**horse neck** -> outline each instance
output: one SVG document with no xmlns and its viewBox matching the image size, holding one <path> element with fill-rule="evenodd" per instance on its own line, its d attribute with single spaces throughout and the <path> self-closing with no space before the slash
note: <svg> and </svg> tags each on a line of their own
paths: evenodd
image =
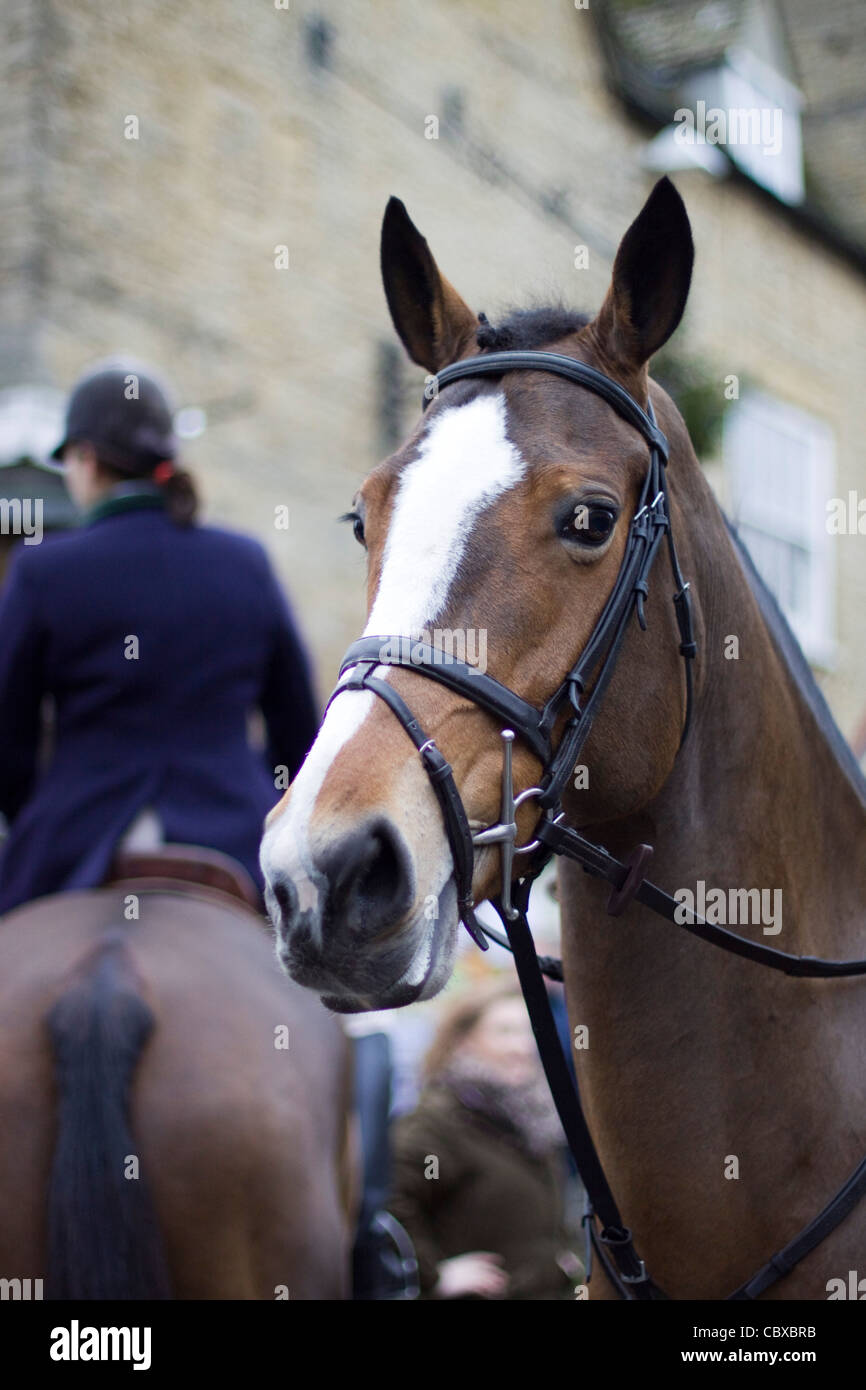
<svg viewBox="0 0 866 1390">
<path fill-rule="evenodd" d="M 704 881 L 706 887 L 775 889 L 782 891 L 782 931 L 761 937 L 786 951 L 838 954 L 862 922 L 866 885 L 866 857 L 861 853 L 866 829 L 866 792 L 835 753 L 829 730 L 769 628 L 739 552 L 701 475 L 694 480 L 691 510 L 701 518 L 700 530 L 675 517 L 684 565 L 700 604 L 698 665 L 692 729 L 661 792 L 635 816 L 599 828 L 597 838 L 617 853 L 650 835 L 656 851 L 648 876 L 671 891 Z M 657 560 L 654 578 L 662 590 L 667 586 Z"/>
<path fill-rule="evenodd" d="M 605 915 L 608 888 L 572 864 L 559 864 L 567 995 L 571 1025 L 587 1025 L 589 1046 L 574 1056 L 587 1113 L 626 1220 L 644 1240 L 642 1252 L 656 1278 L 714 1298 L 769 1256 L 768 1241 L 791 1236 L 792 1208 L 777 1200 L 787 1170 L 794 1185 L 803 1149 L 780 1147 L 779 1124 L 818 1149 L 838 1134 L 838 1097 L 815 1099 L 834 1067 L 833 1085 L 845 1089 L 837 1071 L 858 1066 L 839 1042 L 839 984 L 801 982 L 726 954 L 633 903 L 619 921 Z M 732 931 L 786 951 L 839 958 L 864 955 L 862 931 L 866 862 L 862 853 L 866 808 L 828 742 L 815 713 L 774 643 L 720 514 L 713 505 L 707 528 L 686 559 L 701 606 L 703 674 L 697 683 L 693 727 L 661 794 L 634 820 L 601 827 L 596 837 L 616 854 L 649 837 L 656 848 L 647 876 L 669 892 L 697 887 L 781 889 L 782 930 L 765 935 L 762 924 L 727 923 Z M 694 1226 L 710 1237 L 723 1209 L 738 1237 L 712 1261 L 689 1268 L 689 1234 L 671 1210 L 673 1192 Z M 745 1143 L 774 1148 L 775 1162 L 753 1165 L 744 1182 L 721 1182 L 724 1155 Z M 739 660 L 725 660 L 726 638 L 739 637 Z M 767 1212 L 766 1224 L 755 1223 L 755 1209 Z M 863 1029 L 851 1020 L 852 1044 Z"/>
<path fill-rule="evenodd" d="M 677 887 L 694 886 L 697 880 L 725 889 L 758 887 L 781 892 L 782 930 L 758 936 L 786 951 L 838 955 L 857 946 L 856 935 L 866 894 L 866 859 L 861 852 L 866 831 L 866 800 L 833 748 L 829 730 L 769 628 L 745 567 L 716 506 L 712 504 L 702 541 L 689 558 L 699 596 L 710 596 L 702 605 L 704 673 L 699 685 L 693 730 L 650 814 L 657 827 L 660 854 Z"/>
</svg>

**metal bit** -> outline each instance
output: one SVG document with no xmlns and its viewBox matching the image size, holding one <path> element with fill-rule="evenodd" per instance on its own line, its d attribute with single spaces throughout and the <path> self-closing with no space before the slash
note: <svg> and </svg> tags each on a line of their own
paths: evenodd
<svg viewBox="0 0 866 1390">
<path fill-rule="evenodd" d="M 502 880 L 501 901 L 503 910 L 508 920 L 514 920 L 518 915 L 512 904 L 511 891 L 513 866 L 517 833 L 516 816 L 517 804 L 514 797 L 512 763 L 512 746 L 515 736 L 511 729 L 501 730 L 503 745 L 503 760 L 501 790 L 500 822 L 472 835 L 474 846 L 487 846 L 496 844 L 500 846 Z"/>
</svg>

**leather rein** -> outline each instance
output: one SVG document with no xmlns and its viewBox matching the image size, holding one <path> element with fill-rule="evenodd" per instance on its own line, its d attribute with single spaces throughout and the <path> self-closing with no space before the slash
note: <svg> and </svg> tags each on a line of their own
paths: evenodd
<svg viewBox="0 0 866 1390">
<path fill-rule="evenodd" d="M 682 929 L 733 954 L 794 976 L 814 978 L 865 974 L 866 961 L 830 961 L 790 954 L 743 938 L 690 912 L 677 899 L 649 881 L 643 872 L 654 851 L 640 844 L 622 861 L 562 822 L 561 797 L 587 739 L 616 664 L 633 612 L 643 630 L 649 574 L 662 540 L 666 539 L 674 590 L 673 599 L 685 672 L 685 707 L 680 748 L 690 729 L 693 703 L 692 662 L 696 655 L 689 586 L 682 577 L 672 532 L 666 474 L 669 449 L 648 397 L 646 412 L 620 384 L 579 360 L 552 352 L 520 350 L 484 353 L 447 366 L 427 382 L 423 409 L 451 381 L 518 370 L 539 370 L 562 376 L 600 396 L 644 437 L 651 455 L 617 578 L 585 648 L 555 692 L 541 710 L 481 671 L 440 648 L 405 636 L 364 636 L 347 650 L 331 700 L 346 690 L 370 690 L 388 705 L 415 745 L 440 805 L 452 857 L 460 918 L 476 945 L 487 951 L 488 937 L 512 952 L 546 1077 L 586 1193 L 587 1280 L 593 1249 L 620 1298 L 653 1301 L 667 1297 L 648 1274 L 619 1211 L 604 1172 L 557 1034 L 543 976 L 562 981 L 561 961 L 537 956 L 527 918 L 531 885 L 553 855 L 568 857 L 611 885 L 608 913 L 618 917 L 634 899 Z M 376 669 L 389 665 L 405 666 L 441 683 L 490 713 L 501 726 L 503 753 L 500 820 L 473 834 L 449 763 L 418 723 L 408 705 Z M 809 1225 L 728 1298 L 753 1299 L 789 1272 L 847 1216 L 866 1191 L 866 1157 L 835 1196 Z M 501 889 L 491 901 L 505 927 L 505 937 L 477 921 L 472 891 L 476 847 L 498 846 L 501 854 Z M 540 784 L 514 796 L 511 747 L 517 735 L 544 767 Z M 529 800 L 536 800 L 541 816 L 530 843 L 517 846 L 516 811 Z M 556 748 L 552 737 L 564 710 L 567 717 Z M 515 880 L 513 861 L 527 856 Z"/>
</svg>

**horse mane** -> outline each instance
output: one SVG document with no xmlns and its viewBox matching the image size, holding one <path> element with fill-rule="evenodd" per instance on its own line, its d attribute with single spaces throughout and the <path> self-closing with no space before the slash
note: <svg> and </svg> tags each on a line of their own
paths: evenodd
<svg viewBox="0 0 866 1390">
<path fill-rule="evenodd" d="M 846 777 L 866 810 L 866 779 L 849 745 L 842 734 L 796 638 L 777 601 L 758 572 L 750 555 L 731 520 L 725 516 L 727 527 L 739 556 L 745 575 L 777 651 L 786 665 L 796 688 L 810 710 L 821 733 L 840 770 Z"/>
<path fill-rule="evenodd" d="M 550 343 L 579 332 L 591 321 L 591 315 L 575 310 L 561 302 L 507 310 L 496 325 L 491 324 L 485 313 L 479 314 L 479 327 L 476 333 L 476 342 L 480 348 L 495 351 L 540 349 Z"/>
</svg>

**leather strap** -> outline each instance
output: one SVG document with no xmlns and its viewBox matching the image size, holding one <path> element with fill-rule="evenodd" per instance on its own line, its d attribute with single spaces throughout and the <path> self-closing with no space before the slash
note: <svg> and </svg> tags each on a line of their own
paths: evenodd
<svg viewBox="0 0 866 1390">
<path fill-rule="evenodd" d="M 842 1188 L 813 1221 L 807 1226 L 787 1245 L 773 1256 L 753 1277 L 727 1297 L 731 1300 L 755 1299 L 775 1282 L 789 1274 L 798 1263 L 824 1240 L 850 1213 L 866 1193 L 866 1158 L 864 1158 Z"/>
<path fill-rule="evenodd" d="M 407 637 L 367 635 L 352 643 L 346 652 L 340 668 L 340 676 L 356 663 L 372 661 L 379 665 L 395 665 L 418 670 L 484 708 L 502 723 L 519 731 L 521 736 L 544 765 L 551 756 L 550 738 L 542 729 L 542 714 L 531 704 L 479 669 L 457 659 L 443 649 Z"/>
<path fill-rule="evenodd" d="M 516 917 L 508 918 L 499 900 L 493 900 L 507 934 L 544 1071 L 564 1132 L 595 1214 L 602 1222 L 602 1231 L 597 1237 L 607 1248 L 628 1297 L 639 1300 L 663 1297 L 647 1274 L 644 1264 L 635 1251 L 631 1234 L 623 1222 L 590 1134 L 579 1097 L 567 1068 L 526 916 L 531 880 L 520 880 L 515 892 Z"/>
<path fill-rule="evenodd" d="M 426 393 L 421 407 L 425 410 L 443 387 L 458 379 L 476 376 L 498 375 L 511 370 L 541 370 L 560 375 L 587 388 L 604 399 L 625 419 L 637 429 L 666 462 L 668 455 L 668 441 L 655 423 L 623 387 L 593 367 L 563 354 L 533 350 L 508 350 L 481 354 L 460 360 L 441 369 L 435 376 L 436 387 L 432 394 Z"/>
<path fill-rule="evenodd" d="M 333 692 L 327 705 L 343 690 L 370 690 L 381 698 L 391 709 L 419 752 L 442 812 L 444 824 L 452 854 L 459 915 L 471 937 L 483 951 L 490 947 L 475 916 L 472 894 L 474 859 L 472 838 L 462 801 L 453 776 L 453 770 L 432 739 L 424 731 L 405 702 L 392 686 L 374 675 L 375 665 L 369 662 L 358 666 Z"/>
<path fill-rule="evenodd" d="M 807 956 L 797 956 L 739 936 L 723 927 L 708 922 L 694 913 L 690 922 L 679 921 L 677 914 L 683 912 L 683 904 L 644 877 L 632 889 L 632 897 L 678 927 L 728 952 L 792 976 L 803 978 L 831 978 L 866 974 L 866 959 L 847 961 L 828 960 Z M 544 820 L 536 830 L 536 838 L 551 851 L 579 862 L 588 872 L 607 881 L 618 891 L 624 887 L 633 866 L 618 859 L 602 847 L 588 840 L 574 829 Z"/>
</svg>

